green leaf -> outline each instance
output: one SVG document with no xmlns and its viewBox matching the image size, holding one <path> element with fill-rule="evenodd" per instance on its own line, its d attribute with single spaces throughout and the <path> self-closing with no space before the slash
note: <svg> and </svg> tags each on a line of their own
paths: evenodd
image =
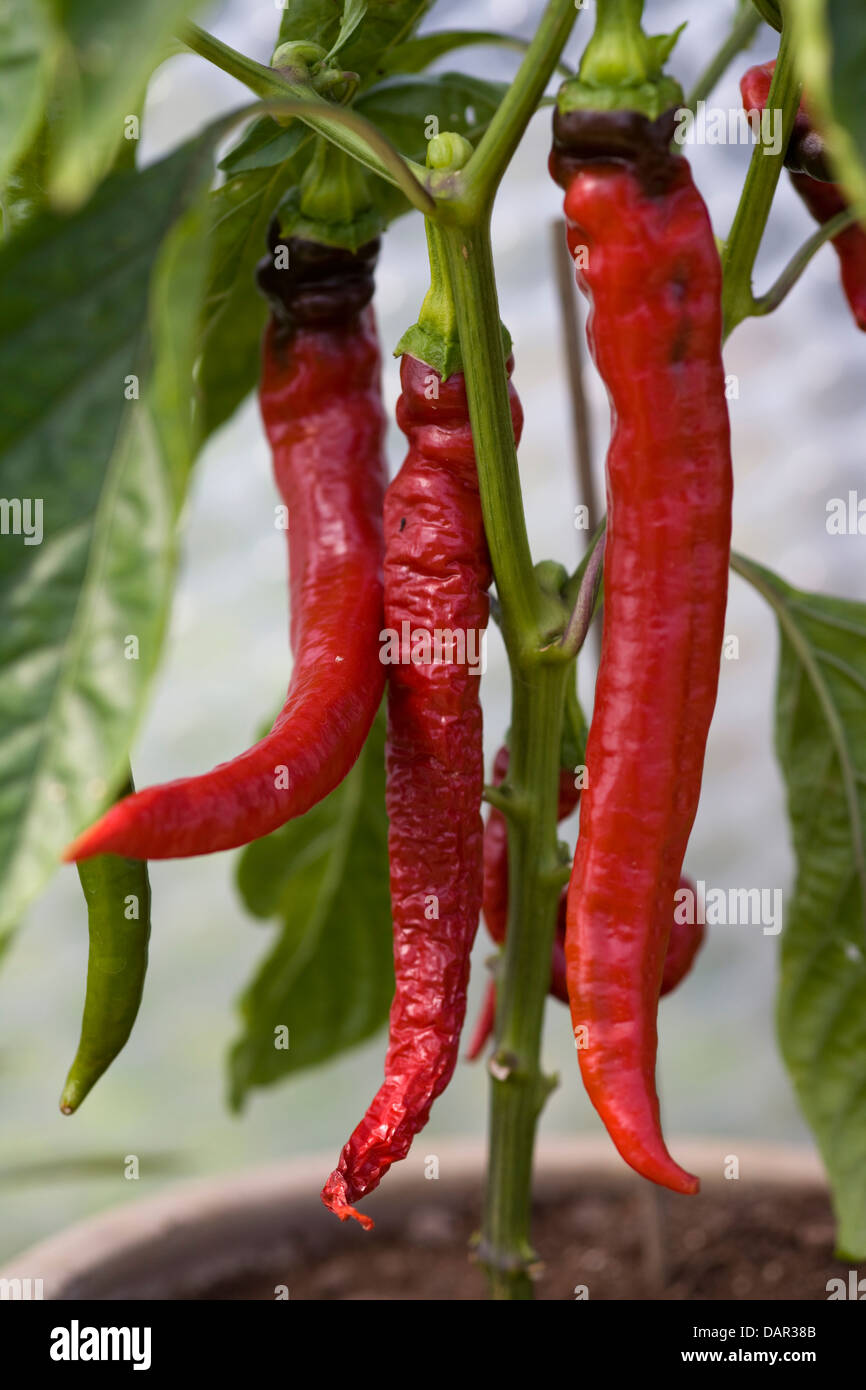
<svg viewBox="0 0 866 1390">
<path fill-rule="evenodd" d="M 200 6 L 200 0 L 138 0 L 133 4 L 118 4 L 116 0 L 52 0 L 55 14 L 66 38 L 58 79 L 62 86 L 66 108 L 50 185 L 52 201 L 66 208 L 79 206 L 109 170 L 124 133 L 125 117 L 137 112 L 148 79 L 166 53 L 177 24 Z"/>
<path fill-rule="evenodd" d="M 216 128 L 143 173 L 125 171 L 112 176 L 83 210 L 69 218 L 44 213 L 0 253 L 0 495 L 10 507 L 0 546 L 0 931 L 11 926 L 57 865 L 60 850 L 100 809 L 121 775 L 133 731 L 158 657 L 173 577 L 173 529 L 190 462 L 191 323 L 197 320 L 201 224 L 195 205 L 212 173 Z M 127 659 L 129 637 L 137 639 L 137 659 Z M 42 500 L 42 539 L 33 526 Z M 27 504 L 33 545 L 25 534 Z"/>
<path fill-rule="evenodd" d="M 0 5 L 0 190 L 4 185 L 9 174 L 37 132 L 42 116 L 50 77 L 58 47 L 48 13 L 40 0 L 1 0 Z"/>
<path fill-rule="evenodd" d="M 846 0 L 789 0 L 789 10 L 798 65 L 810 103 L 825 136 L 833 164 L 853 203 L 866 202 L 866 7 Z"/>
<path fill-rule="evenodd" d="M 249 911 L 262 918 L 277 916 L 282 924 L 279 937 L 239 1002 L 243 1026 L 229 1058 L 230 1104 L 239 1109 L 252 1087 L 269 1085 L 303 1069 L 322 1062 L 374 1034 L 386 1020 L 394 989 L 384 786 L 384 713 L 380 711 L 358 762 L 341 785 L 310 812 L 250 846 L 240 855 L 238 886 Z M 276 1047 L 276 1030 L 285 1027 L 290 1032 L 288 1049 Z"/>
<path fill-rule="evenodd" d="M 231 177 L 254 169 L 271 167 L 293 157 L 303 143 L 313 139 L 313 133 L 299 121 L 293 122 L 288 128 L 280 126 L 269 115 L 253 121 L 240 141 L 220 162 L 219 168 Z"/>
<path fill-rule="evenodd" d="M 845 1258 L 866 1258 L 866 884 L 866 604 L 796 590 L 763 568 L 738 558 L 735 566 L 771 604 L 779 622 L 781 646 L 777 693 L 776 750 L 786 783 L 797 874 L 793 899 L 786 904 L 777 1015 L 782 1052 L 806 1117 L 815 1134 L 828 1172 L 838 1225 L 837 1245 Z"/>
<path fill-rule="evenodd" d="M 457 30 L 436 31 L 411 38 L 383 54 L 376 68 L 376 76 L 380 78 L 394 74 L 416 74 L 427 68 L 430 64 L 447 54 L 466 47 L 483 45 L 508 48 L 523 54 L 528 46 L 528 41 L 519 37 L 488 30 Z"/>
<path fill-rule="evenodd" d="M 393 78 L 379 84 L 362 95 L 355 108 L 377 125 L 382 132 L 402 153 L 420 163 L 425 162 L 431 112 L 435 114 L 440 129 L 459 133 L 474 143 L 487 128 L 507 89 L 507 84 L 491 82 L 460 73 L 454 72 L 434 75 Z"/>
<path fill-rule="evenodd" d="M 413 76 L 388 79 L 362 94 L 356 103 L 356 109 L 377 125 L 382 132 L 404 155 L 420 164 L 425 163 L 431 113 L 435 113 L 441 129 L 461 134 L 474 143 L 484 133 L 507 88 L 506 84 L 492 83 L 459 72 L 424 76 Z M 380 179 L 370 179 L 370 185 L 376 208 L 388 223 L 410 210 L 410 205 L 401 192 Z"/>
<path fill-rule="evenodd" d="M 266 305 L 255 284 L 256 263 L 267 253 L 266 230 L 282 196 L 297 183 L 315 142 L 308 133 L 291 158 L 272 167 L 257 168 L 233 178 L 211 194 L 209 250 L 201 336 L 201 356 L 197 376 L 198 400 L 197 409 L 202 439 L 207 437 L 228 419 L 258 380 L 261 338 L 267 314 Z"/>
<path fill-rule="evenodd" d="M 326 56 L 326 61 L 333 58 L 346 45 L 365 17 L 368 8 L 367 0 L 345 0 L 342 18 L 338 34 L 329 52 Z"/>
<path fill-rule="evenodd" d="M 378 77 L 378 64 L 390 49 L 406 40 L 432 5 L 433 0 L 368 0 L 365 16 L 340 53 L 340 61 L 344 69 L 359 73 L 362 87 L 367 86 Z M 335 42 L 341 25 L 341 14 L 334 0 L 326 4 L 319 0 L 292 0 L 281 21 L 279 42 L 307 40 L 319 43 L 328 51 Z"/>
</svg>

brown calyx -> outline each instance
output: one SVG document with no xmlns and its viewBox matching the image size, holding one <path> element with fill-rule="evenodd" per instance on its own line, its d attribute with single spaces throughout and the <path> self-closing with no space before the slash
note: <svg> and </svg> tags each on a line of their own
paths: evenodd
<svg viewBox="0 0 866 1390">
<path fill-rule="evenodd" d="M 361 311 L 371 300 L 374 290 L 374 271 L 380 247 L 380 238 L 375 238 L 354 252 L 295 237 L 280 238 L 278 222 L 274 218 L 268 230 L 269 254 L 259 262 L 256 272 L 257 284 L 267 300 L 276 319 L 287 329 L 302 327 L 327 327 L 346 322 Z M 278 268 L 275 258 L 279 247 L 286 247 L 286 266 Z"/>
<path fill-rule="evenodd" d="M 672 108 L 653 120 L 637 112 L 625 110 L 572 110 L 565 113 L 556 108 L 553 121 L 553 144 L 549 168 L 556 182 L 566 189 L 575 173 L 588 164 L 599 162 L 623 162 L 633 167 L 647 196 L 657 196 L 664 193 L 676 175 L 680 158 L 670 148 L 676 121 L 676 108 Z"/>
</svg>

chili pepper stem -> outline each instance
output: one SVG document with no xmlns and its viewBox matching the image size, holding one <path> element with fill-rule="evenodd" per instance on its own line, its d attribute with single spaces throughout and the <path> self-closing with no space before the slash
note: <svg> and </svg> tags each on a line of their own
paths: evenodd
<svg viewBox="0 0 866 1390">
<path fill-rule="evenodd" d="M 767 100 L 768 109 L 781 109 L 783 113 L 783 131 L 778 155 L 768 154 L 761 142 L 755 145 L 731 231 L 722 251 L 723 282 L 724 340 L 743 319 L 755 313 L 752 276 L 776 188 L 783 166 L 783 154 L 792 133 L 800 99 L 800 85 L 791 58 L 789 25 L 782 32 L 776 67 Z"/>
</svg>

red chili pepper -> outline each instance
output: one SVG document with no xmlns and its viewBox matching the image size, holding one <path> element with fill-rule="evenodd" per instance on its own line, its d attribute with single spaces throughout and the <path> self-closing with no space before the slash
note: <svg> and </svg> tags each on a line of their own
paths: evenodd
<svg viewBox="0 0 866 1390">
<path fill-rule="evenodd" d="M 698 921 L 680 920 L 675 909 L 665 960 L 660 993 L 660 998 L 674 990 L 689 972 L 705 937 L 705 925 Z M 680 876 L 678 890 L 687 890 L 691 895 L 691 902 L 696 905 L 696 894 L 694 885 L 686 876 Z"/>
<path fill-rule="evenodd" d="M 499 944 L 505 941 L 508 913 L 508 855 L 507 820 L 502 812 L 493 806 L 488 815 L 484 833 L 482 913 L 491 939 Z M 568 1000 L 565 976 L 564 936 L 565 926 L 565 889 L 559 902 L 559 916 L 552 956 L 550 994 L 564 1002 Z M 491 979 L 488 984 L 482 1009 L 465 1056 L 467 1061 L 473 1061 L 478 1057 L 493 1029 L 496 999 L 495 981 Z M 579 790 L 575 787 L 573 773 L 563 768 L 560 774 L 558 820 L 564 820 L 574 811 L 579 799 Z M 503 746 L 498 750 L 494 762 L 492 780 L 495 787 L 504 781 L 509 763 L 509 750 Z"/>
<path fill-rule="evenodd" d="M 812 123 L 805 102 L 801 101 L 785 160 L 789 167 L 791 182 L 816 222 L 823 226 L 850 205 L 838 185 L 827 179 L 822 140 Z M 866 230 L 857 222 L 830 239 L 839 259 L 842 286 L 857 326 L 866 332 Z M 776 64 L 774 60 L 751 68 L 741 77 L 740 88 L 745 110 L 762 112 L 765 108 Z"/>
<path fill-rule="evenodd" d="M 369 1228 L 373 1222 L 350 1205 L 375 1188 L 392 1163 L 404 1157 L 454 1070 L 465 1011 L 469 962 L 482 900 L 482 821 L 483 759 L 479 677 L 463 660 L 423 660 L 423 645 L 438 634 L 480 638 L 488 619 L 490 573 L 464 379 L 459 371 L 442 383 L 437 373 L 413 356 L 403 355 L 397 418 L 410 443 L 406 460 L 385 495 L 385 625 L 400 638 L 403 661 L 388 667 L 387 797 L 396 983 L 383 1083 L 322 1191 L 323 1202 L 343 1220 L 353 1217 Z M 509 387 L 515 438 L 519 438 L 523 415 L 514 389 Z M 405 650 L 403 626 L 416 647 Z"/>
<path fill-rule="evenodd" d="M 484 839 L 484 882 L 483 915 L 491 938 L 501 945 L 505 940 L 508 911 L 508 868 L 507 821 L 502 812 L 493 806 L 488 816 Z M 704 926 L 697 922 L 680 921 L 674 911 L 666 955 L 660 995 L 670 993 L 687 974 L 704 939 Z M 563 890 L 560 900 L 552 960 L 550 995 L 568 1004 L 565 946 L 567 890 Z M 493 1031 L 496 1005 L 496 981 L 492 976 L 487 985 L 480 1013 L 465 1055 L 467 1061 L 474 1061 L 482 1052 Z M 576 807 L 579 797 L 572 774 L 563 769 L 560 782 L 558 820 L 565 820 Z M 493 768 L 493 786 L 501 785 L 507 772 L 509 757 L 507 748 L 503 747 L 497 752 Z M 694 897 L 694 887 L 684 875 L 679 881 L 679 888 L 689 890 Z"/>
<path fill-rule="evenodd" d="M 717 691 L 727 587 L 732 491 L 729 431 L 721 350 L 721 273 L 712 226 L 685 159 L 670 153 L 672 112 L 654 122 L 633 113 L 557 112 L 551 172 L 564 187 L 569 246 L 578 266 L 578 282 L 591 301 L 588 341 L 610 398 L 614 428 L 607 458 L 608 518 L 602 653 L 586 755 L 589 783 L 582 796 L 580 832 L 568 898 L 566 954 L 572 1015 L 584 1085 L 623 1158 L 643 1176 L 681 1193 L 696 1193 L 699 1181 L 673 1162 L 662 1137 L 654 1077 L 657 1047 L 656 1015 L 671 924 L 671 907 L 699 797 L 705 747 Z M 610 130 L 613 154 L 605 157 L 606 131 Z"/>
<path fill-rule="evenodd" d="M 505 940 L 508 912 L 508 851 L 507 820 L 504 814 L 492 806 L 487 819 L 484 834 L 484 875 L 483 914 L 487 928 L 492 940 L 500 944 Z M 558 820 L 562 821 L 572 814 L 578 804 L 580 793 L 574 784 L 574 773 L 561 768 L 558 799 Z M 501 785 L 507 773 L 509 761 L 509 750 L 503 746 L 498 750 L 494 762 L 492 780 L 494 786 Z"/>
<path fill-rule="evenodd" d="M 265 333 L 260 401 L 279 494 L 289 511 L 291 636 L 295 659 L 286 702 L 270 733 L 250 750 L 204 774 L 145 789 L 118 803 L 66 850 L 66 859 L 84 859 L 107 852 L 134 858 L 155 859 L 203 854 L 232 848 L 262 837 L 320 801 L 343 779 L 360 752 L 384 691 L 384 674 L 377 650 L 382 618 L 382 505 L 386 477 L 384 455 L 385 420 L 380 390 L 380 353 L 370 300 L 377 242 L 354 254 L 290 240 L 288 271 L 276 271 L 270 261 L 262 277 L 275 299 L 275 313 Z"/>
</svg>

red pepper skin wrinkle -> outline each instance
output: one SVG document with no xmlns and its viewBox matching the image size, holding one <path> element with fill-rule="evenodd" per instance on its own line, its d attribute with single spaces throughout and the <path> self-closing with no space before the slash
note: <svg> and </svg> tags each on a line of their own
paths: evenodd
<svg viewBox="0 0 866 1390">
<path fill-rule="evenodd" d="M 317 803 L 340 783 L 359 755 L 384 691 L 384 671 L 377 654 L 382 620 L 382 506 L 386 477 L 384 457 L 385 418 L 380 391 L 380 355 L 373 311 L 370 305 L 343 324 L 282 333 L 271 319 L 264 340 L 260 404 L 271 448 L 277 489 L 289 512 L 289 570 L 292 647 L 296 655 L 286 702 L 270 733 L 251 749 L 205 774 L 147 788 L 120 802 L 70 846 L 64 857 L 70 861 L 108 852 L 140 859 L 183 857 L 233 848 L 264 836 Z"/>
<path fill-rule="evenodd" d="M 622 1157 L 642 1175 L 679 1193 L 695 1193 L 699 1182 L 673 1162 L 662 1137 L 654 1076 L 657 1050 L 656 1015 L 677 884 L 699 797 L 705 746 L 716 697 L 726 602 L 732 493 L 729 429 L 721 351 L 721 272 L 710 221 L 685 159 L 673 158 L 663 191 L 645 192 L 637 171 L 628 163 L 586 163 L 570 176 L 565 201 L 570 252 L 588 247 L 586 269 L 578 268 L 578 282 L 591 301 L 588 342 L 610 398 L 613 427 L 607 462 L 608 533 L 604 569 L 605 597 L 601 662 L 587 747 L 588 786 L 582 793 L 580 832 L 568 897 L 566 949 L 569 994 L 581 1070 L 587 1091 Z"/>
<path fill-rule="evenodd" d="M 425 1126 L 433 1101 L 446 1087 L 456 1064 L 465 1012 L 470 956 L 482 901 L 482 825 L 483 757 L 479 677 L 464 663 L 406 663 L 388 665 L 387 799 L 396 985 L 383 1083 L 322 1191 L 323 1203 L 343 1220 L 354 1217 L 368 1228 L 373 1222 L 350 1205 L 376 1187 L 392 1163 L 405 1157 L 414 1136 Z M 406 354 L 401 361 L 401 392 L 396 417 L 409 442 L 407 458 L 385 497 L 385 627 L 402 636 L 404 621 L 411 633 L 482 632 L 488 622 L 490 572 L 463 374 L 456 373 L 443 383 L 428 365 Z M 515 439 L 519 441 L 523 413 L 513 387 L 509 388 Z"/>
<path fill-rule="evenodd" d="M 857 222 L 830 239 L 839 260 L 842 286 L 857 327 L 866 332 L 866 230 Z M 793 186 L 815 221 L 822 226 L 850 205 L 837 184 L 812 177 L 809 173 L 790 170 L 789 175 Z M 765 108 L 776 60 L 748 69 L 739 82 L 744 110 L 762 112 Z M 797 114 L 791 145 L 795 147 L 808 141 L 814 132 L 805 102 L 801 101 Z"/>
</svg>

